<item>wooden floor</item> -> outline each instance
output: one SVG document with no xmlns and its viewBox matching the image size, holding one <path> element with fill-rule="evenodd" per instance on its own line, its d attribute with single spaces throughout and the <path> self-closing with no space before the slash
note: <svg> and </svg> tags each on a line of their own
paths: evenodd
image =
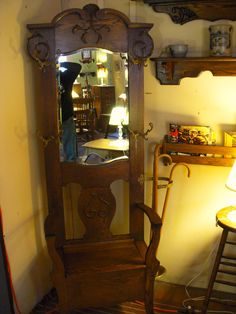
<svg viewBox="0 0 236 314">
<path fill-rule="evenodd" d="M 194 301 L 195 300 L 189 300 L 184 286 L 176 285 L 160 281 L 156 281 L 155 294 L 155 314 L 164 313 L 201 313 L 202 299 Z M 127 302 L 113 307 L 96 309 L 92 308 L 81 310 L 76 310 L 71 314 L 146 314 L 144 306 L 141 302 L 135 301 L 137 302 Z M 58 314 L 59 312 L 57 306 L 57 298 L 55 290 L 53 290 L 38 304 L 37 304 L 30 314 Z M 236 314 L 236 308 L 232 306 L 213 302 L 215 303 L 210 303 L 209 310 L 214 310 L 221 311 L 221 314 Z M 204 289 L 188 288 L 188 292 L 193 299 L 201 297 L 204 297 L 205 291 Z M 233 295 L 220 292 L 216 292 L 214 296 L 220 299 L 227 299 L 236 300 L 236 295 Z M 185 310 L 189 308 L 188 312 Z"/>
</svg>

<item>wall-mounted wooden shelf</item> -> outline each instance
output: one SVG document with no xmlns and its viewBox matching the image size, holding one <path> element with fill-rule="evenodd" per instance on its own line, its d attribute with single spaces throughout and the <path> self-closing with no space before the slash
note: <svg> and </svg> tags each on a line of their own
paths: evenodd
<svg viewBox="0 0 236 314">
<path fill-rule="evenodd" d="M 143 2 L 148 4 L 152 7 L 155 12 L 166 13 L 170 16 L 173 22 L 177 24 L 182 24 L 198 19 L 202 19 L 206 20 L 213 21 L 221 19 L 236 20 L 236 5 L 235 0 L 143 0 Z"/>
<path fill-rule="evenodd" d="M 150 60 L 155 62 L 156 72 L 156 78 L 164 85 L 176 85 L 180 84 L 180 80 L 185 77 L 197 77 L 201 72 L 206 71 L 210 71 L 213 75 L 218 76 L 236 76 L 236 58 L 230 57 L 187 57 L 183 58 L 163 57 L 157 58 L 150 58 Z"/>
<path fill-rule="evenodd" d="M 181 144 L 174 144 L 164 143 L 162 146 L 162 153 L 169 154 L 175 163 L 179 162 L 183 162 L 191 164 L 211 165 L 216 166 L 224 166 L 231 167 L 236 157 L 236 147 L 217 146 L 211 145 L 203 145 Z"/>
</svg>

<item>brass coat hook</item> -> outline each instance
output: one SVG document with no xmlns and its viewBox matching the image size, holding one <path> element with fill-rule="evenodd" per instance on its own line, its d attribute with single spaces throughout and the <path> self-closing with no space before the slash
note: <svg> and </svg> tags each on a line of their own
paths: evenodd
<svg viewBox="0 0 236 314">
<path fill-rule="evenodd" d="M 41 135 L 39 131 L 37 131 L 37 135 L 40 140 L 42 141 L 44 149 L 45 148 L 46 148 L 49 143 L 55 141 L 58 143 L 59 143 L 60 135 L 58 134 L 57 136 L 53 136 L 53 135 L 45 137 L 46 136 Z"/>
<path fill-rule="evenodd" d="M 135 140 L 137 140 L 137 137 L 140 136 L 146 140 L 148 140 L 148 136 L 147 138 L 148 133 L 150 133 L 153 129 L 153 123 L 151 122 L 149 122 L 149 127 L 146 131 L 146 132 L 143 133 L 135 130 L 136 131 L 134 131 L 128 127 L 126 126 L 129 132 L 133 137 L 134 135 Z"/>
</svg>

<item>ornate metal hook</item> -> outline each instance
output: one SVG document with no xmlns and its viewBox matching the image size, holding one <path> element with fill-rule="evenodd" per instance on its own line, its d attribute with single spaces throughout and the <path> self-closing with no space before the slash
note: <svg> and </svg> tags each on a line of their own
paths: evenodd
<svg viewBox="0 0 236 314">
<path fill-rule="evenodd" d="M 146 130 L 147 131 L 143 133 L 135 130 L 136 131 L 131 130 L 128 126 L 127 128 L 130 134 L 135 137 L 136 140 L 138 136 L 140 136 L 146 140 L 148 140 L 148 136 L 147 138 L 148 133 L 150 133 L 153 129 L 153 123 L 150 122 L 149 124 L 149 128 Z"/>
<path fill-rule="evenodd" d="M 37 135 L 42 142 L 43 143 L 43 147 L 46 148 L 49 143 L 53 141 L 55 141 L 59 143 L 60 134 L 59 136 L 59 134 L 56 136 L 51 135 L 51 136 L 46 137 L 42 135 L 41 135 L 39 131 L 37 131 Z"/>
</svg>

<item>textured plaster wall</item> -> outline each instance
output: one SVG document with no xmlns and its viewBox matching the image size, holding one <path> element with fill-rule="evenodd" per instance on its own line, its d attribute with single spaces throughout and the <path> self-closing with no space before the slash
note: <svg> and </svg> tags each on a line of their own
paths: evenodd
<svg viewBox="0 0 236 314">
<path fill-rule="evenodd" d="M 49 22 L 62 8 L 81 7 L 91 1 L 70 0 L 53 1 L 43 0 L 2 0 L 0 4 L 0 18 L 2 26 L 0 30 L 1 54 L 0 98 L 1 102 L 0 127 L 1 141 L 0 166 L 0 200 L 3 214 L 5 237 L 17 297 L 22 313 L 26 314 L 51 287 L 50 276 L 50 262 L 48 257 L 43 234 L 43 222 L 47 210 L 44 180 L 44 175 L 35 126 L 32 62 L 26 52 L 26 39 L 29 35 L 26 29 L 26 23 Z M 185 169 L 181 167 L 176 169 L 161 240 L 158 257 L 167 270 L 162 280 L 182 284 L 186 284 L 201 272 L 192 285 L 206 287 L 212 260 L 210 253 L 217 244 L 221 230 L 215 227 L 215 214 L 219 209 L 232 203 L 235 198 L 234 193 L 226 190 L 224 184 L 230 168 L 190 165 L 191 177 L 187 179 Z M 222 130 L 234 130 L 235 120 L 236 78 L 217 78 L 206 72 L 195 79 L 183 79 L 180 86 L 161 86 L 154 76 L 154 64 L 150 61 L 145 71 L 145 126 L 150 121 L 154 123 L 155 128 L 146 144 L 146 174 L 152 174 L 152 153 L 154 144 L 162 139 L 168 128 L 168 122 L 210 125 L 217 130 L 218 142 L 222 143 Z M 179 41 L 189 43 L 191 53 L 208 51 L 208 29 L 209 22 L 197 21 L 181 26 L 173 24 L 167 15 L 154 13 L 151 8 L 141 2 L 134 3 L 127 0 L 117 1 L 96 0 L 92 1 L 102 6 L 121 10 L 133 20 L 155 23 L 151 32 L 155 45 L 153 56 L 157 56 L 166 45 Z M 151 205 L 151 183 L 146 183 L 146 202 Z M 160 163 L 160 174 L 169 175 L 170 167 L 164 168 Z M 159 194 L 159 212 L 162 208 L 162 203 L 165 196 L 162 190 Z M 235 46 L 235 33 L 232 40 Z M 236 24 L 232 23 L 235 29 Z"/>
</svg>

